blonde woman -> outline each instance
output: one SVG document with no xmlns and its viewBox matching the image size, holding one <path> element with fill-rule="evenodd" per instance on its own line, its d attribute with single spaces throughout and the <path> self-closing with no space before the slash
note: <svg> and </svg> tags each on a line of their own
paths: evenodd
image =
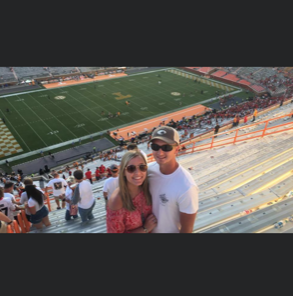
<svg viewBox="0 0 296 296">
<path fill-rule="evenodd" d="M 107 223 L 107 233 L 148 233 L 152 231 L 157 224 L 156 218 L 152 213 L 152 199 L 149 190 L 147 175 L 147 163 L 141 152 L 129 151 L 123 157 L 120 165 L 119 180 L 119 186 L 112 194 L 107 203 L 107 213 L 106 217 Z"/>
</svg>

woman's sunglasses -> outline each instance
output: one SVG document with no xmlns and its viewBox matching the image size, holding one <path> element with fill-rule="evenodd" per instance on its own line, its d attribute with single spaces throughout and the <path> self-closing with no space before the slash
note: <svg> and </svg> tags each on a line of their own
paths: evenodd
<svg viewBox="0 0 296 296">
<path fill-rule="evenodd" d="M 126 167 L 126 170 L 130 173 L 134 173 L 136 171 L 136 167 L 138 167 L 134 165 L 130 165 Z M 139 165 L 138 166 L 140 170 L 140 171 L 145 172 L 147 171 L 147 165 L 143 164 Z"/>
<path fill-rule="evenodd" d="M 177 146 L 175 145 L 168 145 L 168 144 L 160 146 L 156 144 L 151 144 L 151 149 L 155 151 L 159 151 L 159 149 L 162 149 L 162 151 L 167 152 L 172 151 L 173 149 L 173 147 Z"/>
</svg>

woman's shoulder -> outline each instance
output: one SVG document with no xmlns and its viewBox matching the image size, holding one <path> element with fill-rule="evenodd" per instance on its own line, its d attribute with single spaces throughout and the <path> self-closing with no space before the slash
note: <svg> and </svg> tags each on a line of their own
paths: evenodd
<svg viewBox="0 0 296 296">
<path fill-rule="evenodd" d="M 123 205 L 121 197 L 119 188 L 116 188 L 110 197 L 108 201 L 108 206 L 110 210 L 116 211 L 121 209 L 122 207 L 123 209 Z"/>
<path fill-rule="evenodd" d="M 37 202 L 31 197 L 29 198 L 28 199 L 28 205 L 31 206 L 35 206 Z"/>
</svg>

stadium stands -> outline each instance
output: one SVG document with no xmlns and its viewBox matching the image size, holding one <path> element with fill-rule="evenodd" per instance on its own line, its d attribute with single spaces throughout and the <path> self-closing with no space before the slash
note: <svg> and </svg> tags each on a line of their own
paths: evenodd
<svg viewBox="0 0 296 296">
<path fill-rule="evenodd" d="M 293 199 L 288 196 L 293 189 L 293 129 L 255 139 L 242 141 L 233 145 L 224 145 L 213 149 L 178 156 L 178 160 L 192 175 L 199 188 L 199 210 L 194 227 L 194 233 L 239 233 L 272 232 L 279 233 L 292 232 L 293 226 L 289 219 L 293 214 Z M 92 186 L 94 196 L 96 200 L 96 205 L 93 213 L 96 218 L 82 226 L 80 218 L 65 222 L 65 209 L 57 210 L 53 199 L 50 204 L 52 209 L 49 215 L 52 226 L 41 230 L 31 229 L 30 233 L 106 233 L 105 212 L 105 205 L 102 192 L 104 180 L 94 182 Z M 260 67 L 226 67 L 213 73 L 212 76 L 228 78 L 233 81 L 254 87 L 254 83 L 278 75 L 278 69 L 267 69 Z M 276 108 L 258 116 L 255 122 L 276 118 L 290 113 L 292 107 L 291 103 L 278 107 L 278 101 Z M 95 168 L 103 164 L 107 167 L 114 163 L 118 164 L 125 151 L 117 153 L 118 160 L 113 159 L 104 161 L 97 158 L 84 164 L 84 172 L 88 167 L 94 174 Z M 212 130 L 216 123 L 214 118 L 208 117 L 201 128 L 196 126 L 189 129 L 189 134 L 196 136 Z M 221 118 L 219 124 L 226 127 L 225 134 L 218 134 L 218 140 L 226 139 L 233 136 L 233 129 L 228 125 L 233 119 Z M 78 70 L 74 67 L 52 67 L 41 70 L 49 74 L 59 73 L 64 74 L 71 73 L 70 69 Z M 241 134 L 262 130 L 262 125 L 254 125 L 249 121 Z M 268 127 L 277 126 L 294 120 L 289 117 L 283 117 L 270 122 Z M 282 231 L 274 228 L 274 224 L 283 219 L 288 221 Z M 21 71 L 17 68 L 15 72 L 18 77 L 27 77 L 31 70 Z M 146 153 L 151 153 L 144 141 L 137 146 Z M 99 67 L 77 67 L 82 72 L 92 71 Z M 184 134 L 184 128 L 178 131 L 182 140 L 187 140 L 191 137 Z M 200 144 L 208 143 L 211 139 L 201 140 Z M 64 169 L 65 165 L 56 168 L 56 170 Z M 3 73 L 8 71 L 7 75 L 12 73 L 7 68 Z M 260 83 L 256 86 L 265 90 Z M 186 148 L 190 148 L 192 144 L 186 144 Z M 63 172 L 67 178 L 68 173 Z M 281 87 L 286 90 L 287 86 Z M 190 67 L 200 69 L 201 67 Z M 38 181 L 34 183 L 40 185 Z"/>
<path fill-rule="evenodd" d="M 17 83 L 17 80 L 15 76 L 11 70 L 10 71 L 10 67 L 0 67 L 0 85 L 1 85 L 13 82 Z"/>
<path fill-rule="evenodd" d="M 200 207 L 194 227 L 194 232 L 209 233 L 225 233 L 256 232 L 268 226 L 269 231 L 275 222 L 292 215 L 292 209 L 290 200 L 285 210 L 281 209 L 283 202 L 287 199 L 287 195 L 293 188 L 292 160 L 293 156 L 293 133 L 291 130 L 286 132 L 244 142 L 234 145 L 222 147 L 187 155 L 179 156 L 179 162 L 191 172 L 200 190 Z M 106 232 L 105 215 L 105 205 L 102 194 L 104 180 L 93 183 L 93 192 L 96 198 L 101 198 L 97 202 L 94 212 L 95 219 L 83 227 L 79 220 L 64 221 L 65 210 L 55 210 L 50 213 L 51 226 L 41 230 L 33 230 L 29 233 L 89 233 Z M 287 105 L 261 115 L 260 120 L 270 119 L 288 112 L 291 106 Z M 93 170 L 102 163 L 107 167 L 112 164 L 114 160 L 103 161 L 98 160 L 88 163 L 84 168 Z M 145 143 L 138 145 L 140 149 L 149 154 Z M 288 120 L 281 118 L 275 124 L 279 125 Z M 261 215 L 262 209 L 268 210 L 268 216 Z M 122 156 L 124 151 L 117 155 Z M 291 233 L 291 225 L 288 229 Z M 252 223 L 253 219 L 257 224 Z M 180 135 L 184 132 L 180 131 Z"/>
<path fill-rule="evenodd" d="M 38 77 L 50 77 L 50 75 L 47 70 L 46 70 L 42 67 L 13 67 L 14 70 L 19 81 L 26 80 L 31 80 Z"/>
</svg>

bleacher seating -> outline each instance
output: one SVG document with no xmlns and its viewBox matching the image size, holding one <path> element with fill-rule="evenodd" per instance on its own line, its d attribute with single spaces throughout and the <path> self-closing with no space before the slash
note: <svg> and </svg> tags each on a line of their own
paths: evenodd
<svg viewBox="0 0 296 296">
<path fill-rule="evenodd" d="M 48 67 L 48 71 L 54 76 L 69 74 L 76 74 L 80 72 L 75 68 L 77 67 Z"/>
<path fill-rule="evenodd" d="M 177 157 L 183 167 L 189 170 L 199 187 L 200 192 L 199 196 L 200 206 L 194 227 L 194 232 L 220 233 L 231 232 L 235 233 L 246 232 L 255 232 L 267 226 L 272 227 L 274 223 L 292 214 L 292 208 L 289 201 L 286 210 L 277 211 L 289 192 L 293 189 L 293 130 L 268 136 L 261 139 L 255 139 L 231 145 Z M 40 230 L 33 230 L 29 233 L 106 233 L 105 210 L 105 202 L 103 198 L 102 191 L 104 180 L 95 182 L 92 186 L 94 195 L 96 199 L 96 205 L 93 212 L 96 218 L 82 226 L 80 218 L 72 221 L 64 221 L 65 210 L 53 210 L 50 215 L 51 226 Z M 288 104 L 262 115 L 258 120 L 265 120 L 289 113 L 292 105 Z M 94 172 L 96 166 L 103 164 L 107 167 L 115 162 L 114 160 L 103 161 L 96 160 L 84 166 L 84 171 L 88 167 Z M 285 122 L 291 118 L 282 118 L 271 124 L 278 125 Z M 149 154 L 146 143 L 138 145 L 140 149 Z M 260 214 L 263 209 L 268 209 L 268 219 Z M 250 127 L 248 131 L 253 131 L 258 127 Z M 248 225 L 240 219 L 244 221 L 251 221 Z M 125 152 L 118 153 L 119 157 Z M 290 225 L 288 231 L 292 231 Z M 250 209 L 254 211 L 248 213 Z M 257 224 L 253 224 L 253 219 Z M 54 209 L 54 201 L 52 203 Z"/>
<path fill-rule="evenodd" d="M 15 73 L 19 80 L 19 81 L 24 80 L 30 80 L 39 77 L 50 77 L 50 74 L 42 67 L 13 67 Z"/>
<path fill-rule="evenodd" d="M 0 84 L 12 82 L 16 82 L 17 80 L 13 73 L 9 68 L 10 67 L 0 67 Z"/>
</svg>

